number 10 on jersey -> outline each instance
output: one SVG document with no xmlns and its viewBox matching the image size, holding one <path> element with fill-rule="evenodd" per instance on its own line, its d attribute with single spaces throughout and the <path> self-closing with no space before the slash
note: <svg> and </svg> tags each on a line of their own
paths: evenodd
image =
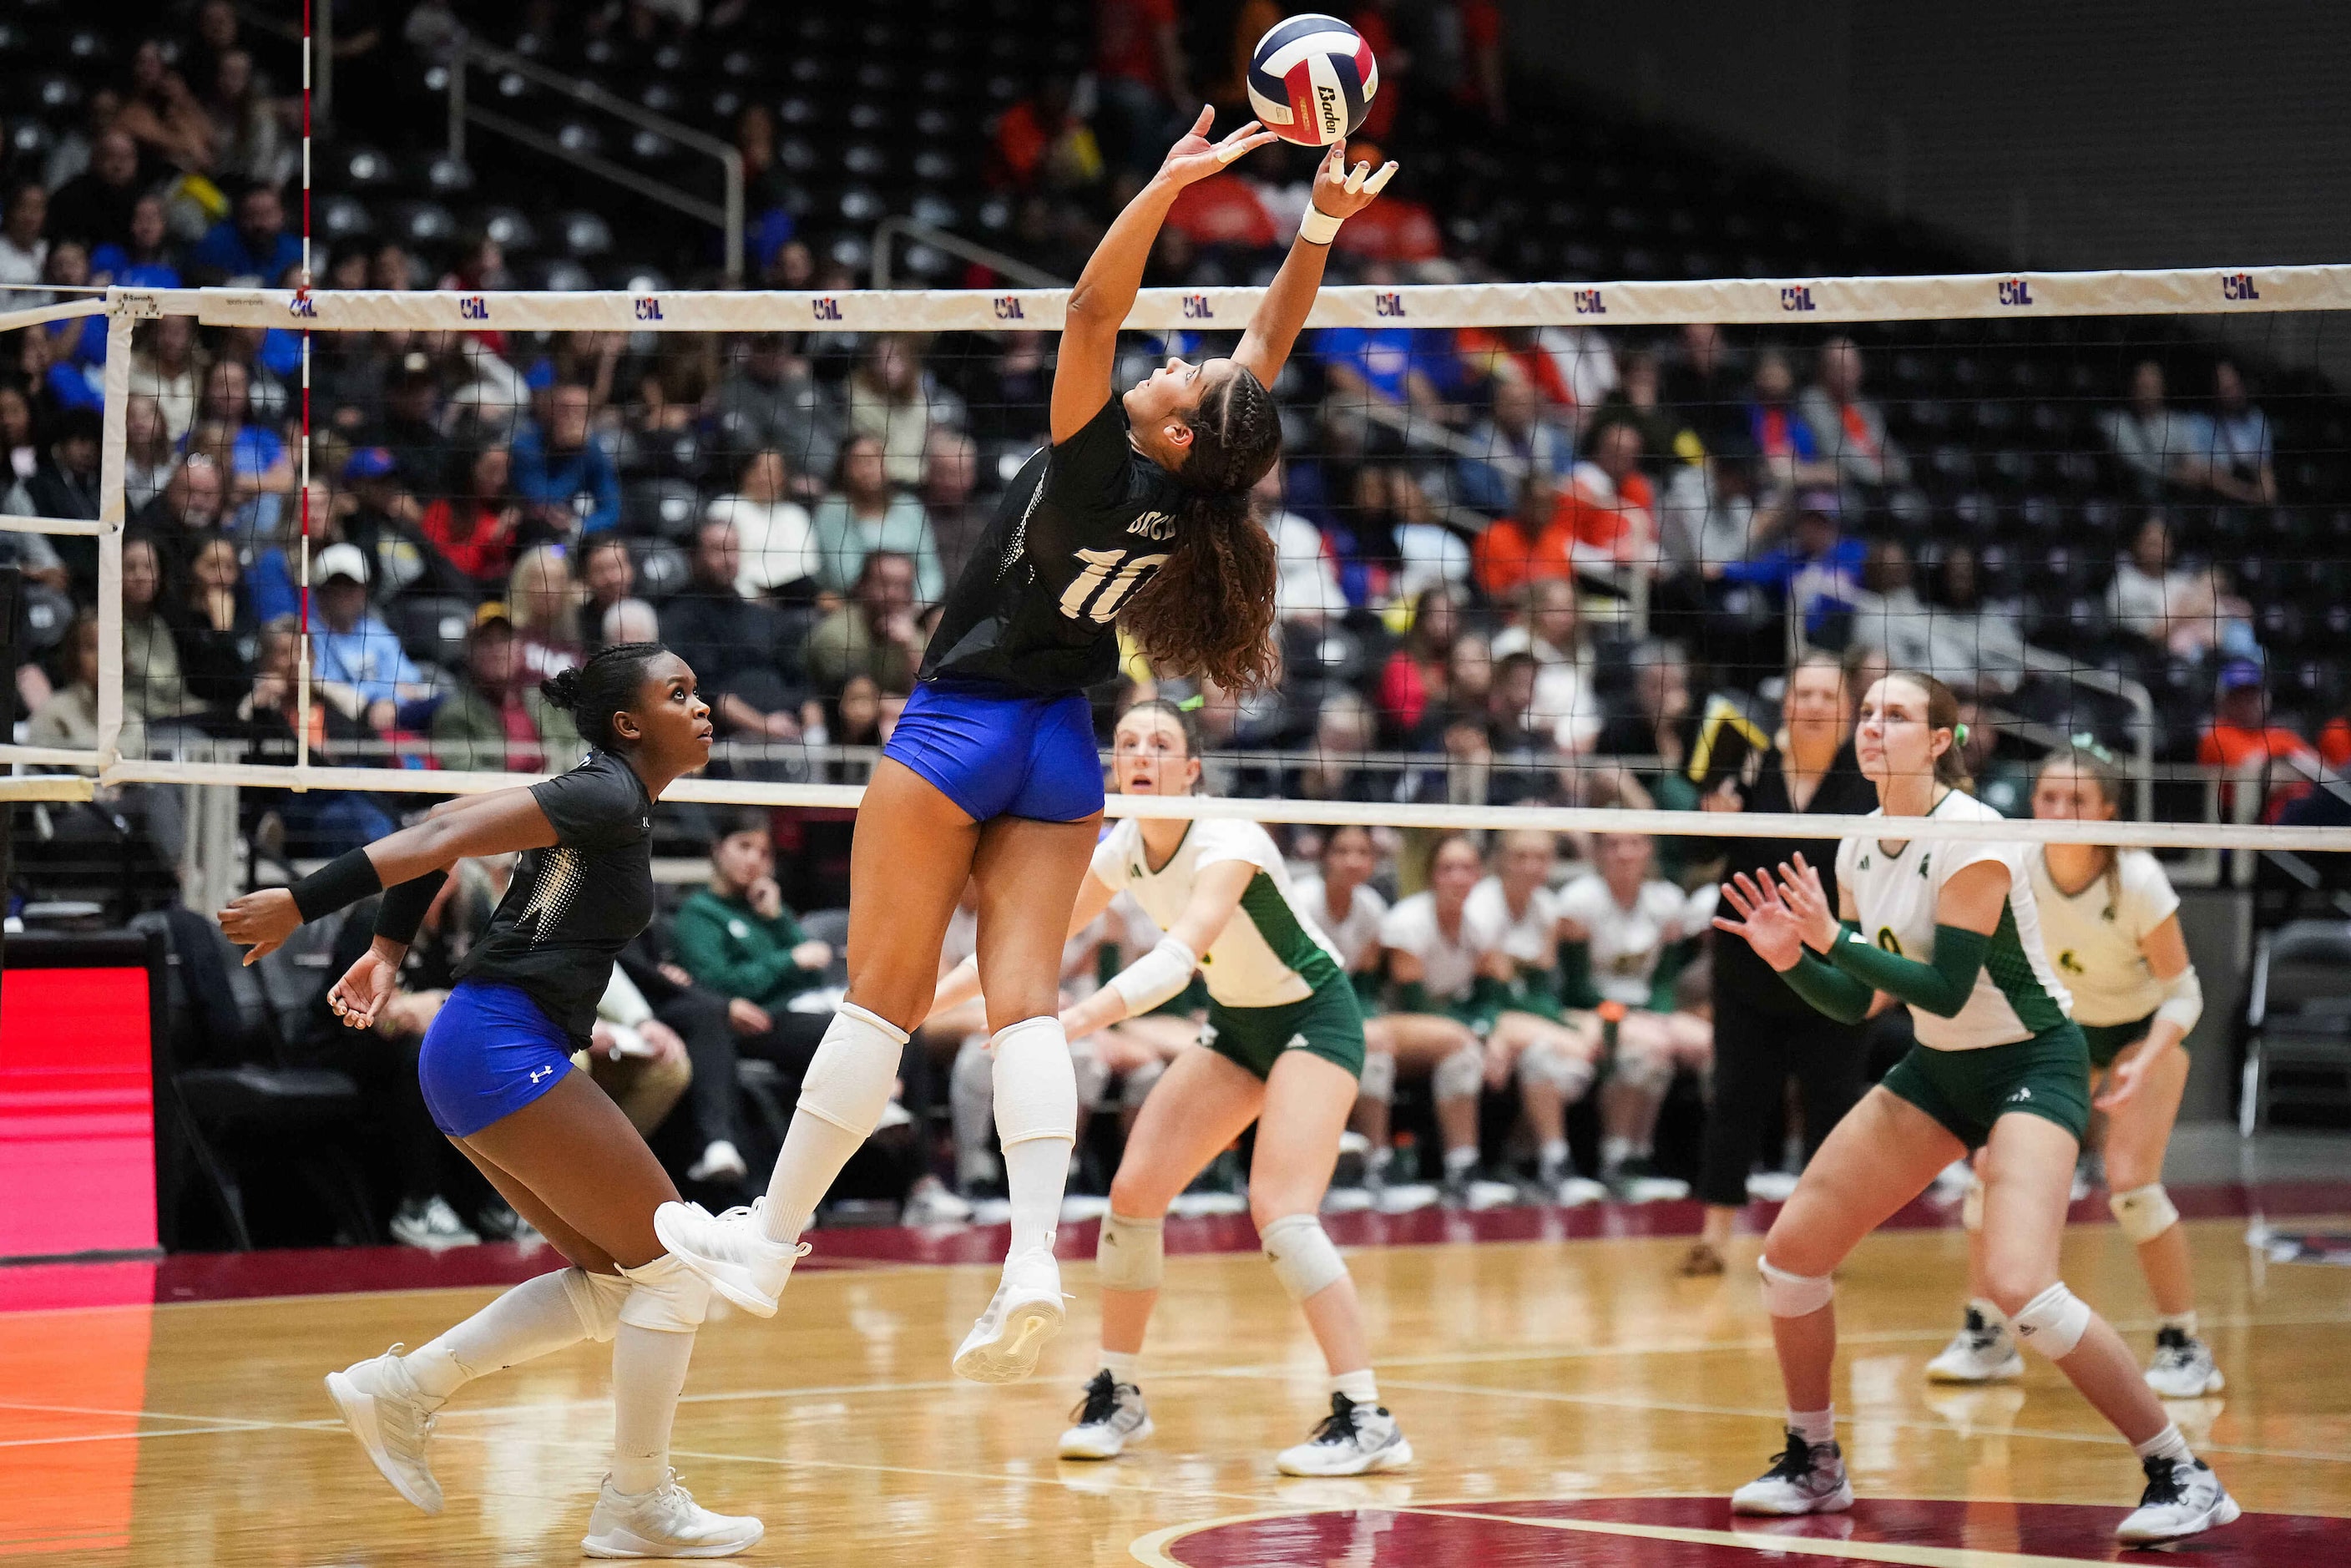
<svg viewBox="0 0 2351 1568">
<path fill-rule="evenodd" d="M 1169 559 L 1165 553 L 1130 558 L 1124 549 L 1079 550 L 1076 554 L 1085 567 L 1065 590 L 1058 603 L 1062 615 L 1073 619 L 1083 617 L 1100 624 L 1108 624 L 1144 576 Z"/>
</svg>

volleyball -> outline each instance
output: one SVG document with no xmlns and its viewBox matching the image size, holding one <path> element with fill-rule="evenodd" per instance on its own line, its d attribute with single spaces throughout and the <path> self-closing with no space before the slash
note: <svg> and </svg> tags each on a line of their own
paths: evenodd
<svg viewBox="0 0 2351 1568">
<path fill-rule="evenodd" d="M 1286 20 L 1268 31 L 1257 44 L 1248 75 L 1248 89 L 1254 114 L 1266 129 L 1286 141 L 1309 147 L 1325 147 L 1350 136 L 1362 124 L 1378 88 L 1377 64 L 1368 45 L 1348 24 L 1327 15 L 1307 14 Z"/>
</svg>

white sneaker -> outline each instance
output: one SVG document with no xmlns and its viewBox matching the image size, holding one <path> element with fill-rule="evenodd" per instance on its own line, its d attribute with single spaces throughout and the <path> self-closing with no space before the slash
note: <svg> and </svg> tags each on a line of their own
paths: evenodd
<svg viewBox="0 0 2351 1568">
<path fill-rule="evenodd" d="M 907 1226 L 966 1223 L 972 1219 L 973 1204 L 951 1191 L 936 1176 L 926 1175 L 918 1180 L 909 1191 L 902 1210 L 901 1223 Z"/>
<path fill-rule="evenodd" d="M 1147 1439 L 1155 1430 L 1138 1386 L 1116 1383 L 1109 1369 L 1099 1370 L 1087 1385 L 1083 1397 L 1071 1417 L 1074 1424 L 1061 1436 L 1057 1453 L 1063 1459 L 1102 1460 L 1117 1458 L 1127 1445 Z"/>
<path fill-rule="evenodd" d="M 1276 1457 L 1277 1467 L 1283 1474 L 1310 1477 L 1346 1477 L 1400 1469 L 1413 1463 L 1414 1452 L 1392 1414 L 1384 1406 L 1357 1404 L 1343 1393 L 1332 1393 L 1331 1411 L 1307 1442 L 1284 1450 Z"/>
<path fill-rule="evenodd" d="M 1783 1202 L 1792 1197 L 1798 1183 L 1797 1176 L 1782 1171 L 1766 1171 L 1750 1174 L 1746 1180 L 1745 1188 L 1749 1198 L 1755 1201 Z"/>
<path fill-rule="evenodd" d="M 2172 1326 L 2158 1330 L 2157 1354 L 2144 1375 L 2148 1385 L 2160 1397 L 2170 1399 L 2195 1399 L 2220 1392 L 2226 1383 L 2205 1343 Z"/>
<path fill-rule="evenodd" d="M 423 1450 L 433 1430 L 440 1402 L 428 1400 L 417 1391 L 400 1356 L 402 1347 L 396 1344 L 383 1355 L 365 1360 L 325 1377 L 325 1385 L 347 1425 L 380 1472 L 404 1499 L 429 1514 L 439 1514 L 444 1507 L 441 1487 L 431 1470 Z"/>
<path fill-rule="evenodd" d="M 704 1278 L 713 1290 L 741 1310 L 762 1318 L 772 1317 L 795 1262 L 810 1249 L 806 1243 L 790 1245 L 771 1241 L 760 1223 L 766 1199 L 761 1198 L 749 1207 L 732 1208 L 715 1218 L 698 1204 L 668 1201 L 656 1207 L 654 1230 L 666 1250 Z"/>
<path fill-rule="evenodd" d="M 2142 1462 L 2147 1482 L 2138 1507 L 2117 1526 L 2116 1540 L 2128 1545 L 2143 1545 L 2172 1542 L 2237 1520 L 2242 1510 L 2226 1492 L 2212 1471 L 2201 1460 L 2178 1461 L 2151 1457 Z"/>
<path fill-rule="evenodd" d="M 740 1182 L 748 1176 L 747 1162 L 731 1141 L 720 1139 L 708 1144 L 699 1158 L 686 1172 L 689 1180 L 700 1183 Z"/>
<path fill-rule="evenodd" d="M 444 1198 L 437 1195 L 420 1203 L 413 1199 L 401 1205 L 389 1228 L 394 1239 L 403 1245 L 435 1250 L 455 1247 L 480 1244 L 480 1236 L 463 1222 Z"/>
<path fill-rule="evenodd" d="M 2005 1325 L 1990 1322 L 1973 1306 L 1967 1309 L 1964 1325 L 1943 1350 L 1928 1364 L 1925 1374 L 1931 1382 L 1952 1384 L 1980 1384 L 2018 1380 L 2024 1371 L 2021 1352 Z"/>
<path fill-rule="evenodd" d="M 1772 1468 L 1761 1477 L 1736 1490 L 1730 1500 L 1734 1514 L 1790 1516 L 1845 1511 L 1853 1507 L 1854 1498 L 1838 1444 L 1832 1442 L 1814 1448 L 1793 1431 L 1785 1434 L 1787 1446 L 1774 1459 Z"/>
<path fill-rule="evenodd" d="M 1593 1178 L 1571 1173 L 1560 1179 L 1553 1190 L 1554 1198 L 1562 1207 L 1575 1207 L 1606 1200 L 1611 1196 L 1605 1185 Z"/>
<path fill-rule="evenodd" d="M 760 1542 L 765 1525 L 756 1517 L 722 1515 L 697 1505 L 671 1471 L 662 1484 L 642 1494 L 623 1494 L 615 1490 L 611 1476 L 605 1477 L 581 1549 L 587 1556 L 601 1558 L 715 1558 L 733 1555 Z"/>
<path fill-rule="evenodd" d="M 1033 1249 L 1007 1259 L 998 1290 L 955 1355 L 953 1368 L 956 1375 L 981 1384 L 1018 1383 L 1032 1371 L 1042 1347 L 1061 1328 L 1065 1315 L 1057 1260 L 1048 1250 Z"/>
</svg>

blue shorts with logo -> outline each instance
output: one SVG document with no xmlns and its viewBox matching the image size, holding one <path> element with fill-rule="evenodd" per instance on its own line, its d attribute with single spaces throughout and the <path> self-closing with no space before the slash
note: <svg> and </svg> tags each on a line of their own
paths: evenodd
<svg viewBox="0 0 2351 1568">
<path fill-rule="evenodd" d="M 917 685 L 883 751 L 930 782 L 977 822 L 1005 816 L 1051 821 L 1078 821 L 1102 810 L 1104 801 L 1102 766 L 1093 734 L 1091 706 L 1082 692 L 1032 697 L 1000 688 L 924 682 Z"/>
<path fill-rule="evenodd" d="M 572 1067 L 573 1043 L 525 991 L 512 985 L 468 979 L 454 988 L 429 1028 L 419 1051 L 418 1073 L 423 1098 L 435 1124 L 449 1137 L 466 1137 L 530 1103 L 551 1090 Z"/>
</svg>

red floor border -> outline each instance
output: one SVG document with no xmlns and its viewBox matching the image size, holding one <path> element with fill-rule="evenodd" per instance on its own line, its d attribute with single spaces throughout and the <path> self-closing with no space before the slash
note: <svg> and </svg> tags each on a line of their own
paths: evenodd
<svg viewBox="0 0 2351 1568">
<path fill-rule="evenodd" d="M 246 1253 L 183 1253 L 151 1260 L 39 1261 L 0 1266 L 0 1313 L 99 1306 L 511 1284 L 555 1266 L 551 1249 L 493 1243 L 434 1252 L 402 1247 L 266 1250 Z M 1582 1207 L 1527 1207 L 1468 1213 L 1433 1207 L 1398 1216 L 1363 1212 L 1325 1217 L 1332 1240 L 1346 1247 L 1690 1236 L 1699 1229 L 1700 1206 L 1687 1201 L 1638 1206 L 1606 1203 Z M 1008 1230 L 995 1226 L 826 1229 L 810 1233 L 814 1250 L 803 1269 L 996 1262 L 1002 1258 Z M 2183 1216 L 2202 1218 L 2351 1213 L 2351 1181 L 2308 1181 L 2179 1186 L 2171 1193 Z M 1169 1220 L 1166 1249 L 1179 1254 L 1255 1250 L 1259 1240 L 1246 1215 Z M 1957 1206 L 1922 1197 L 1888 1222 L 1896 1228 L 1937 1228 L 1958 1224 Z M 1057 1249 L 1067 1259 L 1092 1256 L 1096 1227 L 1089 1223 L 1062 1227 Z M 2073 1206 L 2074 1223 L 2108 1222 L 2105 1198 L 2096 1195 Z M 1753 1226 L 1766 1225 L 1777 1206 L 1752 1205 L 1747 1217 Z"/>
</svg>

